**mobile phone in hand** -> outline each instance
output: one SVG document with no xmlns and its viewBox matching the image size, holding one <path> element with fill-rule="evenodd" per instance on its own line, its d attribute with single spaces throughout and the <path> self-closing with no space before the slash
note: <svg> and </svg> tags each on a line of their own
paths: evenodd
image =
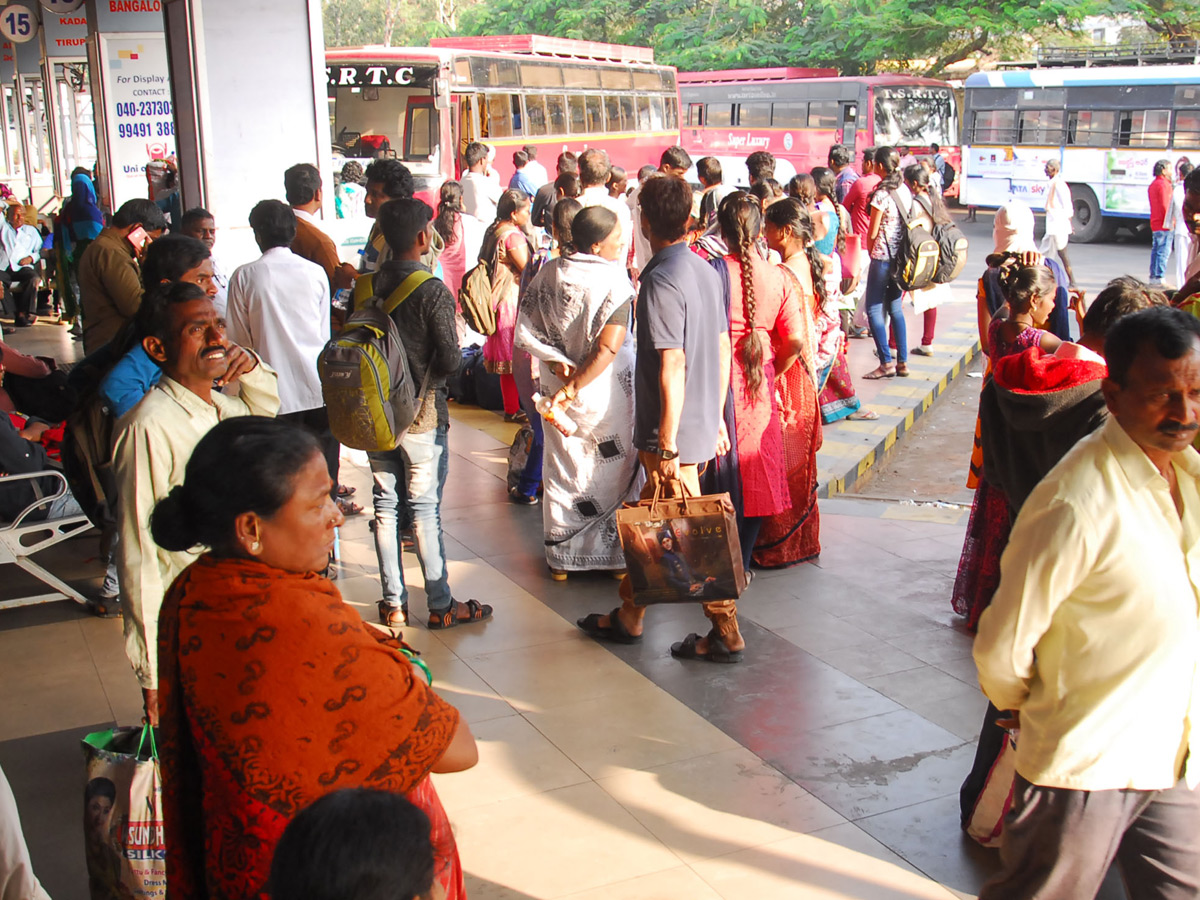
<svg viewBox="0 0 1200 900">
<path fill-rule="evenodd" d="M 139 225 L 132 229 L 127 236 L 127 239 L 139 254 L 142 252 L 149 241 L 149 236 L 142 226 Z"/>
</svg>

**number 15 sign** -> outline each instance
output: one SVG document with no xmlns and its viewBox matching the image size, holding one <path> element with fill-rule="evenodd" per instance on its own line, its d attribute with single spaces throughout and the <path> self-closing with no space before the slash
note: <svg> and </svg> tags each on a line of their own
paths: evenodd
<svg viewBox="0 0 1200 900">
<path fill-rule="evenodd" d="M 17 43 L 23 43 L 31 40 L 36 36 L 39 26 L 38 18 L 34 9 L 14 3 L 0 8 L 0 33 L 6 38 Z"/>
</svg>

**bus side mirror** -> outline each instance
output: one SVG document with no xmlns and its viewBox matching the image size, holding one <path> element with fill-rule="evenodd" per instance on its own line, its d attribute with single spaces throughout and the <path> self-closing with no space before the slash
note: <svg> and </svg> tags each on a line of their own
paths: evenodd
<svg viewBox="0 0 1200 900">
<path fill-rule="evenodd" d="M 450 91 L 448 79 L 443 75 L 439 75 L 435 78 L 434 87 L 434 104 L 436 109 L 442 110 L 446 110 L 450 109 Z"/>
</svg>

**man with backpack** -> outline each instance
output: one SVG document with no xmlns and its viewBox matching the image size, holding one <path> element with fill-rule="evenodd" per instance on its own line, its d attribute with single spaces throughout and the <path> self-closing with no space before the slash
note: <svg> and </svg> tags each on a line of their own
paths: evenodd
<svg viewBox="0 0 1200 900">
<path fill-rule="evenodd" d="M 407 625 L 407 595 L 400 555 L 400 512 L 402 491 L 413 514 L 416 548 L 424 579 L 431 630 L 486 620 L 492 615 L 492 607 L 473 600 L 462 603 L 451 597 L 440 516 L 441 499 L 448 471 L 448 414 L 446 378 L 459 370 L 460 352 L 455 321 L 455 301 L 448 288 L 420 261 L 430 247 L 432 211 L 423 201 L 410 198 L 390 201 L 380 208 L 376 222 L 390 249 L 391 259 L 380 267 L 373 282 L 374 297 L 382 301 L 402 337 L 411 383 L 423 385 L 415 418 L 393 450 L 369 454 L 373 477 L 374 533 L 384 598 L 378 602 L 381 623 L 393 628 Z"/>
</svg>

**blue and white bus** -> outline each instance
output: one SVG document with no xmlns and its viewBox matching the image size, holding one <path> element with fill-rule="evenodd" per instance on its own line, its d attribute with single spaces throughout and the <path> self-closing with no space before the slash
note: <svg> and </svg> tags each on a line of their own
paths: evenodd
<svg viewBox="0 0 1200 900">
<path fill-rule="evenodd" d="M 1048 159 L 1057 159 L 1073 192 L 1075 239 L 1086 242 L 1110 239 L 1120 225 L 1137 226 L 1149 218 L 1148 190 L 1156 160 L 1185 158 L 1200 164 L 1200 64 L 1135 67 L 1094 67 L 1079 69 L 1037 69 L 980 73 L 969 76 L 964 85 L 964 120 L 960 203 L 981 207 L 997 207 L 1013 196 L 1041 210 L 1047 182 L 1043 167 Z"/>
</svg>

